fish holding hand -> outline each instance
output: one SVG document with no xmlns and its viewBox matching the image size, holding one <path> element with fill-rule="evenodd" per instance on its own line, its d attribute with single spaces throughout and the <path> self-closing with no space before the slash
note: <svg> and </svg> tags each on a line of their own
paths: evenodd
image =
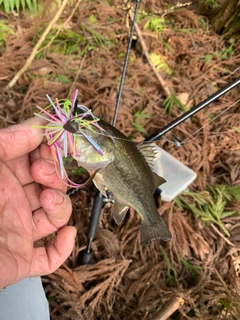
<svg viewBox="0 0 240 320">
<path fill-rule="evenodd" d="M 161 239 L 167 241 L 171 239 L 171 235 L 164 221 L 157 210 L 153 195 L 157 187 L 166 181 L 152 171 L 153 162 L 157 152 L 153 144 L 145 142 L 137 144 L 129 140 L 127 137 L 114 127 L 93 115 L 90 110 L 83 106 L 79 106 L 80 111 L 77 115 L 73 114 L 73 107 L 75 104 L 77 92 L 71 101 L 62 105 L 56 101 L 56 105 L 50 100 L 51 104 L 57 113 L 52 117 L 45 109 L 39 108 L 44 115 L 40 115 L 51 120 L 45 127 L 48 143 L 53 150 L 53 154 L 57 164 L 60 168 L 60 173 L 63 178 L 67 178 L 68 184 L 75 187 L 79 186 L 68 179 L 62 162 L 62 158 L 70 155 L 77 161 L 78 165 L 86 169 L 90 174 L 90 179 L 105 197 L 106 195 L 106 190 L 110 190 L 114 196 L 113 218 L 118 225 L 122 222 L 130 206 L 137 211 L 141 218 L 141 224 L 140 228 L 142 244 L 148 244 L 157 239 Z M 57 128 L 56 122 L 60 123 L 58 131 Z"/>
</svg>

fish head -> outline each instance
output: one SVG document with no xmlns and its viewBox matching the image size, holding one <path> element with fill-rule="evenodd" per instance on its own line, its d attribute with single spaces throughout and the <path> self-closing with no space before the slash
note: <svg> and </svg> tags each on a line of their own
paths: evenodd
<svg viewBox="0 0 240 320">
<path fill-rule="evenodd" d="M 101 133 L 98 131 L 94 131 L 87 128 L 76 134 L 76 146 L 77 154 L 73 155 L 74 158 L 77 162 L 79 166 L 83 167 L 90 172 L 106 167 L 110 163 L 114 160 L 115 156 L 115 141 L 113 137 L 107 134 Z M 94 140 L 94 144 L 92 143 Z"/>
</svg>

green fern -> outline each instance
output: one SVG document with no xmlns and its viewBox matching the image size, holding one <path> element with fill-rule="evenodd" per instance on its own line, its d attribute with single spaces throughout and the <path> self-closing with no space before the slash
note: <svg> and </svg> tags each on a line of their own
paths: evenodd
<svg viewBox="0 0 240 320">
<path fill-rule="evenodd" d="M 58 29 L 54 28 L 52 28 L 52 29 L 46 37 L 40 48 L 39 52 L 36 57 L 38 59 L 42 58 L 45 56 L 45 52 L 44 48 L 48 47 L 49 43 L 51 43 L 48 50 L 52 53 L 52 52 L 68 56 L 75 54 L 83 54 L 85 48 L 87 44 L 86 39 L 84 36 L 77 33 L 69 29 L 64 29 L 59 33 L 58 34 Z M 42 33 L 42 30 L 39 30 L 35 35 L 33 41 L 34 43 L 37 42 Z"/>
<path fill-rule="evenodd" d="M 1 20 L 0 23 L 0 48 L 1 48 L 0 50 L 1 52 L 5 51 L 5 40 L 8 34 L 9 35 L 15 35 L 15 31 L 12 29 L 7 25 L 8 21 L 6 20 Z"/>
<path fill-rule="evenodd" d="M 196 265 L 194 265 L 190 263 L 182 257 L 178 255 L 178 257 L 181 262 L 185 268 L 190 274 L 192 278 L 196 278 L 201 272 L 201 267 Z"/>
<path fill-rule="evenodd" d="M 172 267 L 166 252 L 162 246 L 160 246 L 161 251 L 163 255 L 163 258 L 165 262 L 167 269 L 167 276 L 165 280 L 165 285 L 173 285 L 177 277 L 177 271 Z"/>
<path fill-rule="evenodd" d="M 170 88 L 170 95 L 165 99 L 163 103 L 164 109 L 164 114 L 167 113 L 170 115 L 171 115 L 174 105 L 177 105 L 181 110 L 186 111 L 186 107 L 181 102 L 178 97 L 174 94 L 174 93 Z"/>
<path fill-rule="evenodd" d="M 218 226 L 222 231 L 225 235 L 229 236 L 229 233 L 224 224 L 221 220 L 225 218 L 239 213 L 235 211 L 228 211 L 229 204 L 234 201 L 240 201 L 240 187 L 236 186 L 218 185 L 207 185 L 207 191 L 203 192 L 185 192 L 178 196 L 175 200 L 177 206 L 182 209 L 189 209 L 194 214 L 196 218 L 199 218 L 204 221 L 207 226 L 212 223 Z M 183 196 L 187 195 L 188 197 Z"/>
<path fill-rule="evenodd" d="M 0 0 L 0 7 L 3 7 L 3 9 L 7 14 L 13 11 L 14 10 L 19 11 L 20 9 L 24 10 L 27 9 L 32 10 L 36 8 L 37 4 L 37 0 Z"/>
<path fill-rule="evenodd" d="M 141 119 L 147 119 L 151 118 L 151 115 L 143 110 L 144 111 L 136 111 L 133 116 L 134 116 L 134 120 L 132 120 L 132 124 L 136 131 L 140 132 L 141 133 L 142 133 L 147 136 L 147 133 L 143 125 L 140 123 Z"/>
</svg>

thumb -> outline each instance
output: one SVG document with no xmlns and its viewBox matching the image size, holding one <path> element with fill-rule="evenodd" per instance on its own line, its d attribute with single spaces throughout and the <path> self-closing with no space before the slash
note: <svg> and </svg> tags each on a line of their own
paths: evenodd
<svg viewBox="0 0 240 320">
<path fill-rule="evenodd" d="M 20 124 L 11 126 L 5 129 L 0 129 L 0 159 L 4 161 L 13 159 L 21 156 L 32 151 L 42 142 L 44 135 L 44 129 L 40 128 L 36 128 L 33 126 L 45 125 L 46 121 L 37 117 L 33 117 L 28 119 Z"/>
</svg>

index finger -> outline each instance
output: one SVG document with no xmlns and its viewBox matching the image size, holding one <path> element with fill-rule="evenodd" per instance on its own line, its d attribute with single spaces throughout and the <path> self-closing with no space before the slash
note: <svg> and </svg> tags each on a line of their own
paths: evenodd
<svg viewBox="0 0 240 320">
<path fill-rule="evenodd" d="M 13 159 L 21 156 L 32 151 L 42 142 L 44 135 L 44 129 L 40 128 L 35 128 L 34 125 L 40 126 L 46 124 L 45 120 L 37 117 L 26 119 L 23 123 L 11 126 L 5 129 L 0 129 L 0 159 L 4 161 Z"/>
</svg>

